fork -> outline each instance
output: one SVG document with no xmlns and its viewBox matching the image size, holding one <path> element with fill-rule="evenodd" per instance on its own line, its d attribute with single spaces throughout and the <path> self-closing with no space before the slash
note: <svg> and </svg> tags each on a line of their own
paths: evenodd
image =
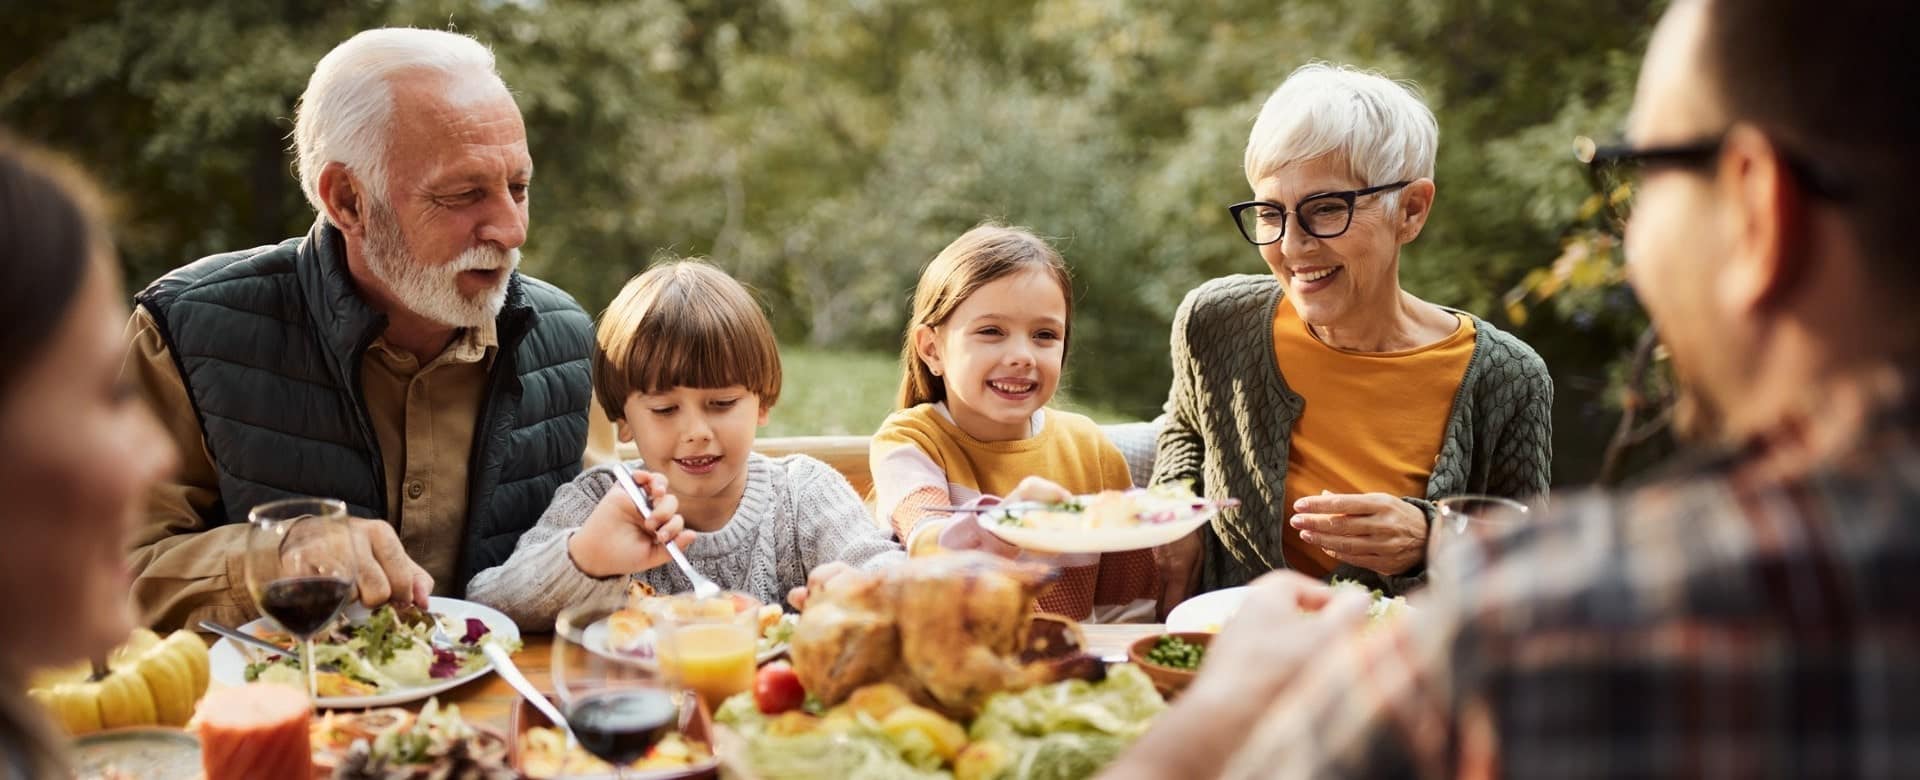
<svg viewBox="0 0 1920 780">
<path fill-rule="evenodd" d="M 434 628 L 429 635 L 430 644 L 435 648 L 451 651 L 469 649 L 457 643 L 445 630 L 445 625 L 443 621 L 443 616 L 435 613 L 428 612 Z"/>
<path fill-rule="evenodd" d="M 718 585 L 695 570 L 675 541 L 669 540 L 665 546 L 670 556 L 692 584 L 695 597 L 702 599 L 708 599 L 719 595 L 721 589 Z M 650 503 L 633 478 L 631 471 L 624 462 L 615 460 L 615 476 L 643 516 L 650 510 Z"/>
</svg>

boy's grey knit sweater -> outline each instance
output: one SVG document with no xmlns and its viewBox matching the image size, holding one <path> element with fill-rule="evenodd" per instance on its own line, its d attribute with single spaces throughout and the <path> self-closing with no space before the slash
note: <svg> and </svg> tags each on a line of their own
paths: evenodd
<svg viewBox="0 0 1920 780">
<path fill-rule="evenodd" d="M 873 568 L 907 560 L 901 548 L 873 521 L 864 504 L 841 474 L 819 460 L 798 453 L 773 459 L 754 452 L 748 457 L 743 498 L 733 517 L 717 532 L 699 534 L 685 552 L 695 568 L 725 589 L 748 593 L 768 604 L 783 604 L 790 589 L 805 585 L 808 571 L 822 563 L 841 561 L 860 568 Z M 623 596 L 628 578 L 595 579 L 578 570 L 567 553 L 567 541 L 616 482 L 610 467 L 591 468 L 560 489 L 536 526 L 523 535 L 509 560 L 474 577 L 466 597 L 502 610 L 524 630 L 551 631 L 556 614 L 568 605 Z M 638 576 L 664 594 L 690 591 L 692 585 L 671 562 Z"/>
</svg>

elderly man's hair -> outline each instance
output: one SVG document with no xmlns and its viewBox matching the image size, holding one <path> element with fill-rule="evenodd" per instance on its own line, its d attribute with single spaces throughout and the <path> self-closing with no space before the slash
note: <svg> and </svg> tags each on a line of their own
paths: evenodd
<svg viewBox="0 0 1920 780">
<path fill-rule="evenodd" d="M 334 48 L 319 61 L 297 106 L 293 137 L 298 172 L 304 195 L 324 220 L 327 212 L 319 190 L 319 177 L 328 164 L 341 163 L 355 176 L 361 189 L 377 201 L 383 201 L 388 140 L 394 106 L 391 83 L 401 73 L 425 69 L 505 88 L 497 72 L 492 51 L 471 37 L 453 32 L 409 28 L 387 28 L 363 31 Z"/>
<path fill-rule="evenodd" d="M 1699 55 L 1703 72 L 1721 100 L 1729 122 L 1749 122 L 1846 189 L 1844 210 L 1887 291 L 1903 299 L 1920 290 L 1920 263 L 1914 263 L 1911 192 L 1920 177 L 1920 57 L 1914 56 L 1912 36 L 1920 27 L 1920 3 L 1877 0 L 1700 0 L 1708 3 Z"/>
<path fill-rule="evenodd" d="M 1432 177 L 1439 131 L 1433 114 L 1410 85 L 1394 81 L 1378 73 L 1328 63 L 1313 63 L 1298 69 L 1268 97 L 1252 129 L 1245 156 L 1245 174 L 1252 185 L 1286 166 L 1331 155 L 1344 159 L 1359 187 Z"/>
</svg>

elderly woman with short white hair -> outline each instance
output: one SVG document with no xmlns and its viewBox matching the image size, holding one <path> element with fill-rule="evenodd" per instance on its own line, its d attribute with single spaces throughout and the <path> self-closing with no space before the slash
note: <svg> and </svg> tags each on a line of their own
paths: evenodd
<svg viewBox="0 0 1920 780">
<path fill-rule="evenodd" d="M 1409 88 L 1377 74 L 1316 63 L 1297 70 L 1267 100 L 1253 128 L 1244 161 L 1253 199 L 1229 207 L 1242 236 L 1256 248 L 1270 273 L 1215 278 L 1190 293 L 1177 311 L 1171 337 L 1174 378 L 1152 482 L 1190 480 L 1206 495 L 1241 499 L 1197 535 L 1161 551 L 1170 606 L 1188 594 L 1241 585 L 1272 569 L 1294 569 L 1319 578 L 1352 578 L 1394 594 L 1423 583 L 1433 499 L 1465 492 L 1523 499 L 1540 495 L 1549 487 L 1552 384 L 1543 361 L 1527 344 L 1471 314 L 1425 301 L 1400 287 L 1401 250 L 1420 236 L 1436 201 L 1434 164 L 1439 131 L 1433 114 Z"/>
</svg>

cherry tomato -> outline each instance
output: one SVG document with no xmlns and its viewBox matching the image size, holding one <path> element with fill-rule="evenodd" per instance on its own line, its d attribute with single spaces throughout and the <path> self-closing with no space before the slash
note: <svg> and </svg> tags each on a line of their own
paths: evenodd
<svg viewBox="0 0 1920 780">
<path fill-rule="evenodd" d="M 797 709 L 804 704 L 806 693 L 791 665 L 783 660 L 765 665 L 757 672 L 753 692 L 756 706 L 762 714 L 773 715 Z"/>
</svg>

